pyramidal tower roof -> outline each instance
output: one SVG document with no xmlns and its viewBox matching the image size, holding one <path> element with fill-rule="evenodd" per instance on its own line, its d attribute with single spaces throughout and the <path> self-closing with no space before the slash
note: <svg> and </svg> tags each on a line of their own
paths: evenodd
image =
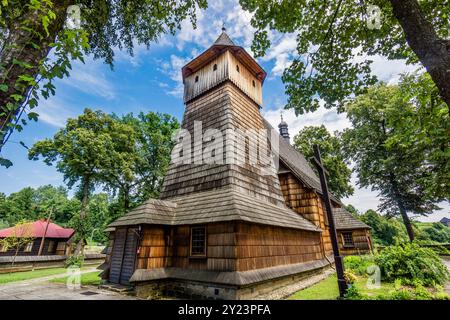
<svg viewBox="0 0 450 320">
<path fill-rule="evenodd" d="M 248 52 L 242 47 L 235 44 L 226 32 L 226 28 L 222 28 L 222 32 L 211 46 L 205 51 L 186 64 L 182 69 L 182 73 L 183 81 L 189 76 L 197 71 L 227 50 L 228 50 L 242 63 L 247 66 L 249 70 L 252 74 L 263 82 L 266 76 L 266 72 L 264 70 Z"/>
<path fill-rule="evenodd" d="M 216 45 L 223 46 L 235 46 L 234 42 L 231 39 L 226 32 L 226 28 L 222 28 L 222 32 L 215 42 L 214 42 L 213 46 L 218 46 Z"/>
</svg>

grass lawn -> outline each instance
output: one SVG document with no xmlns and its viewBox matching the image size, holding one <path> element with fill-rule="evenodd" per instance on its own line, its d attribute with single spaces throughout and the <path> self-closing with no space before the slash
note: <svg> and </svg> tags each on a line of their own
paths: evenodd
<svg viewBox="0 0 450 320">
<path fill-rule="evenodd" d="M 16 281 L 27 280 L 42 277 L 58 274 L 62 274 L 66 272 L 66 268 L 51 268 L 49 269 L 42 269 L 31 271 L 16 272 L 10 273 L 0 274 L 0 284 L 3 284 Z"/>
<path fill-rule="evenodd" d="M 92 271 L 94 272 L 85 273 L 81 275 L 81 285 L 99 285 L 101 280 L 100 275 L 101 271 Z M 68 277 L 64 277 L 62 278 L 52 279 L 51 282 L 58 283 L 66 283 Z"/>
<path fill-rule="evenodd" d="M 289 299 L 298 300 L 335 300 L 339 295 L 337 283 L 337 279 L 336 274 L 334 274 L 314 285 L 310 287 L 300 291 L 292 295 Z M 359 289 L 360 292 L 369 296 L 375 296 L 381 294 L 385 294 L 394 289 L 394 283 L 382 283 L 380 289 L 370 289 L 366 287 L 367 278 L 362 277 L 358 277 L 354 285 Z"/>
</svg>

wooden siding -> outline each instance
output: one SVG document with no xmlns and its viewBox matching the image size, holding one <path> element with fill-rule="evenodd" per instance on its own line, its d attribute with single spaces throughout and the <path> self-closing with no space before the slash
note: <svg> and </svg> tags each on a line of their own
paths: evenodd
<svg viewBox="0 0 450 320">
<path fill-rule="evenodd" d="M 164 226 L 146 226 L 143 230 L 137 265 L 137 269 L 148 269 L 166 267 L 174 267 L 190 269 L 217 271 L 243 271 L 318 260 L 323 258 L 320 240 L 320 233 L 239 222 L 230 222 L 226 223 L 214 223 L 206 225 L 207 241 L 207 248 L 206 257 L 190 257 L 190 226 L 177 226 L 169 228 Z"/>
<path fill-rule="evenodd" d="M 227 80 L 231 81 L 251 99 L 259 106 L 262 106 L 262 82 L 254 76 L 252 72 L 233 55 L 229 50 L 225 51 L 202 68 L 191 74 L 184 79 L 184 102 L 187 103 L 221 83 Z M 239 72 L 237 72 L 236 66 L 239 66 Z M 214 70 L 214 65 L 216 65 L 218 69 Z M 252 85 L 254 81 L 255 86 Z"/>
<path fill-rule="evenodd" d="M 343 255 L 357 255 L 369 253 L 371 250 L 371 244 L 370 231 L 366 229 L 356 229 L 354 230 L 347 230 L 337 231 L 340 253 Z M 350 247 L 344 246 L 342 234 L 347 232 L 351 232 L 353 237 L 354 246 Z"/>
<path fill-rule="evenodd" d="M 66 253 L 64 252 L 57 252 L 57 246 L 59 242 L 66 242 L 67 240 L 68 239 L 52 238 L 46 238 L 44 244 L 42 255 L 63 255 Z M 24 252 L 22 247 L 19 251 L 17 255 L 20 256 L 34 256 L 38 255 L 40 244 L 43 238 L 33 239 L 33 243 L 32 250 L 29 252 Z M 11 256 L 15 255 L 15 249 L 11 249 L 5 252 L 0 252 L 0 256 Z M 50 253 L 48 250 L 50 241 L 54 241 L 54 246 L 52 251 Z"/>
<path fill-rule="evenodd" d="M 305 187 L 303 183 L 292 174 L 291 172 L 279 174 L 279 177 L 282 191 L 287 205 L 302 216 L 310 221 L 323 230 L 321 238 L 323 249 L 326 255 L 332 254 L 332 250 L 331 241 L 328 228 L 328 224 L 326 222 L 326 214 L 324 209 L 323 202 L 317 194 L 312 190 Z"/>
<path fill-rule="evenodd" d="M 305 262 L 322 259 L 323 255 L 320 242 L 320 233 L 268 226 L 243 223 L 238 223 L 236 233 L 237 264 L 236 271 L 244 271 Z"/>
<path fill-rule="evenodd" d="M 234 55 L 227 51 L 226 54 L 228 59 L 229 75 L 230 80 L 257 104 L 262 107 L 262 82 L 253 75 L 246 66 L 239 61 Z M 239 66 L 239 73 L 237 70 L 236 66 Z M 255 86 L 252 85 L 254 80 Z"/>
<path fill-rule="evenodd" d="M 114 234 L 114 242 L 112 251 L 111 256 L 111 265 L 109 273 L 109 281 L 113 283 L 120 283 L 120 276 L 126 238 L 127 233 L 126 228 L 117 228 Z"/>
</svg>

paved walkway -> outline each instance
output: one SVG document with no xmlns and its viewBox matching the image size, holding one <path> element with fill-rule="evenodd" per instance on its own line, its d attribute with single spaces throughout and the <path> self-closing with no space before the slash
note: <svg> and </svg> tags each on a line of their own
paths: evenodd
<svg viewBox="0 0 450 320">
<path fill-rule="evenodd" d="M 95 286 L 83 286 L 79 289 L 69 289 L 64 283 L 53 283 L 48 281 L 55 279 L 66 277 L 68 274 L 59 274 L 39 278 L 7 283 L 0 286 L 0 300 L 134 300 L 137 298 L 130 296 L 128 296 L 117 293 L 99 289 Z M 81 273 L 87 273 L 97 271 L 95 268 L 83 270 Z"/>
</svg>

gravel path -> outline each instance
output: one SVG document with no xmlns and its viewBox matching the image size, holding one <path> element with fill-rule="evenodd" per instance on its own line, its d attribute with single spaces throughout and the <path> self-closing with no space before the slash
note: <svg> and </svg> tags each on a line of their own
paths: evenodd
<svg viewBox="0 0 450 320">
<path fill-rule="evenodd" d="M 64 273 L 44 277 L 26 280 L 7 283 L 0 286 L 0 300 L 124 300 L 135 300 L 135 297 L 123 295 L 118 293 L 99 289 L 94 286 L 83 286 L 79 289 L 70 289 L 65 284 L 48 282 L 54 279 L 66 277 L 68 275 Z M 82 274 L 97 271 L 97 269 L 94 268 L 81 271 Z"/>
</svg>

